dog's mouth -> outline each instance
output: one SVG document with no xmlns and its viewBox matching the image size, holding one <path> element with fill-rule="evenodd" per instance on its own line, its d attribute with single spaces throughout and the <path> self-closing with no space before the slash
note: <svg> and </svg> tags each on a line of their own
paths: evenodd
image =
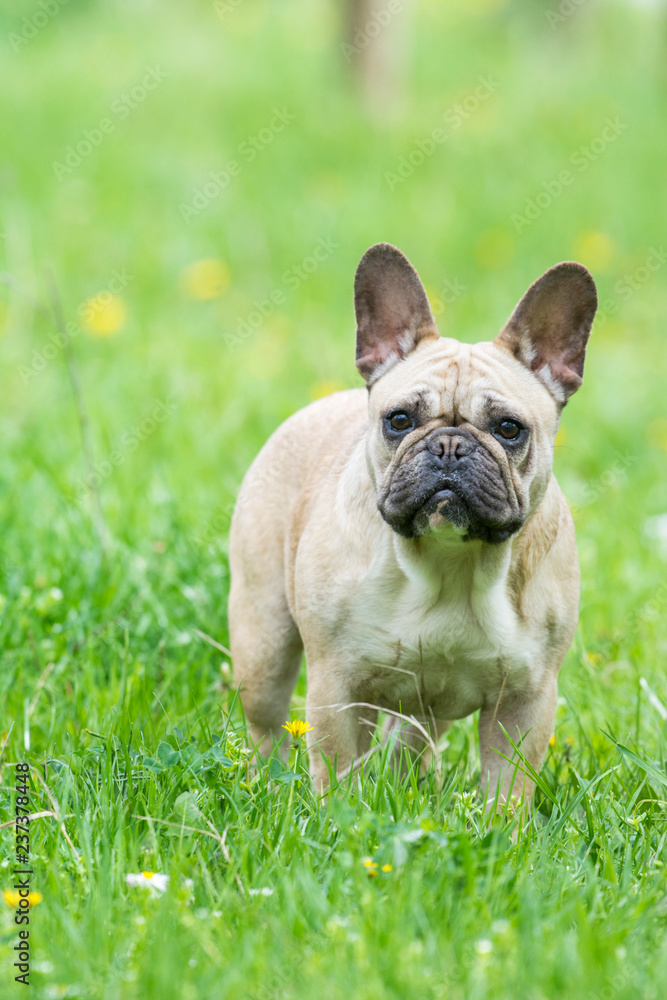
<svg viewBox="0 0 667 1000">
<path fill-rule="evenodd" d="M 417 518 L 424 514 L 428 517 L 435 513 L 440 513 L 448 519 L 447 509 L 457 507 L 464 500 L 449 482 L 443 487 L 438 489 L 425 500 L 422 504 L 415 512 L 414 517 Z"/>
<path fill-rule="evenodd" d="M 417 537 L 435 530 L 445 522 L 453 526 L 462 541 L 480 540 L 492 544 L 498 544 L 505 541 L 522 527 L 522 521 L 516 520 L 504 523 L 490 523 L 481 519 L 463 493 L 457 489 L 453 482 L 447 480 L 444 485 L 440 485 L 409 517 L 390 520 L 383 514 L 394 530 L 405 537 Z"/>
<path fill-rule="evenodd" d="M 470 521 L 470 511 L 465 499 L 455 488 L 452 482 L 447 482 L 427 498 L 413 515 L 413 522 L 418 533 L 422 533 L 431 526 L 431 518 L 437 514 L 456 528 L 460 530 L 466 529 Z"/>
<path fill-rule="evenodd" d="M 434 503 L 438 505 L 444 502 L 458 497 L 458 495 L 454 489 L 448 485 L 442 489 L 437 491 L 427 502 Z"/>
</svg>

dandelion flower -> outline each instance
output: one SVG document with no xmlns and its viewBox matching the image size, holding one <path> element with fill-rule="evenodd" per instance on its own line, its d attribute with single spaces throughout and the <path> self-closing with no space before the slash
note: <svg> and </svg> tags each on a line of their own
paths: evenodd
<svg viewBox="0 0 667 1000">
<path fill-rule="evenodd" d="M 665 451 L 667 451 L 667 421 L 663 418 L 659 418 L 649 423 L 646 431 L 646 435 L 650 445 Z"/>
<path fill-rule="evenodd" d="M 485 231 L 475 246 L 475 256 L 480 265 L 487 270 L 497 270 L 507 267 L 512 261 L 516 254 L 516 247 L 514 239 L 502 228 L 496 228 Z M 458 291 L 457 284 L 453 287 Z"/>
<path fill-rule="evenodd" d="M 363 859 L 363 864 L 366 869 L 367 873 L 371 878 L 375 878 L 378 873 L 378 864 L 370 858 Z"/>
<path fill-rule="evenodd" d="M 311 386 L 309 391 L 310 399 L 314 401 L 334 393 L 345 389 L 347 387 L 340 380 L 330 379 L 315 381 Z"/>
<path fill-rule="evenodd" d="M 304 736 L 308 732 L 312 730 L 312 725 L 306 721 L 297 719 L 290 722 L 286 722 L 282 727 L 291 735 L 294 740 L 298 740 Z"/>
<path fill-rule="evenodd" d="M 554 747 L 556 744 L 556 740 L 555 735 L 551 735 L 549 742 L 549 747 Z"/>
<path fill-rule="evenodd" d="M 615 251 L 614 243 L 606 233 L 600 232 L 582 232 L 576 239 L 573 252 L 576 259 L 581 259 L 588 267 L 597 272 L 607 270 Z"/>
<path fill-rule="evenodd" d="M 441 315 L 445 309 L 445 304 L 440 296 L 433 288 L 427 287 L 426 290 L 433 314 L 437 316 Z"/>
<path fill-rule="evenodd" d="M 183 270 L 181 277 L 182 287 L 188 297 L 197 300 L 203 301 L 218 298 L 226 292 L 229 286 L 231 278 L 229 268 L 223 261 L 216 259 L 204 259 L 192 263 Z"/>
<path fill-rule="evenodd" d="M 164 892 L 167 888 L 169 880 L 169 876 L 165 874 L 156 873 L 145 871 L 137 874 L 128 874 L 125 879 L 128 885 L 135 887 L 146 887 L 158 893 Z"/>
<path fill-rule="evenodd" d="M 392 865 L 390 864 L 386 864 L 382 866 L 382 871 L 386 873 L 388 873 L 392 871 Z"/>
<path fill-rule="evenodd" d="M 12 908 L 17 908 L 21 898 L 25 899 L 27 898 L 29 908 L 38 905 L 43 899 L 42 894 L 38 892 L 29 892 L 27 897 L 20 897 L 18 891 L 14 890 L 3 890 L 3 896 L 5 901 L 8 906 Z"/>
<path fill-rule="evenodd" d="M 108 291 L 101 291 L 96 295 L 86 300 L 81 307 L 80 312 L 81 321 L 85 330 L 89 335 L 100 338 L 105 338 L 111 336 L 120 330 L 125 323 L 127 311 L 124 301 L 118 296 Z"/>
</svg>

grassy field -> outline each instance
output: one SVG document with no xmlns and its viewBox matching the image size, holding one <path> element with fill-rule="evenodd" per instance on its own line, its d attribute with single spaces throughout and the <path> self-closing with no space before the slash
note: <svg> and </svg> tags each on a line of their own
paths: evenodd
<svg viewBox="0 0 667 1000">
<path fill-rule="evenodd" d="M 29 762 L 31 825 L 32 890 L 43 895 L 30 920 L 31 988 L 37 997 L 93 1000 L 329 998 L 442 1000 L 649 1000 L 663 995 L 667 973 L 666 770 L 667 465 L 664 126 L 667 115 L 667 20 L 660 5 L 569 4 L 494 0 L 415 3 L 412 21 L 397 32 L 405 47 L 399 99 L 372 116 L 357 97 L 341 47 L 340 9 L 332 0 L 248 0 L 226 4 L 46 0 L 44 5 L 0 3 L 2 138 L 0 145 L 0 429 L 0 733 L 0 823 L 12 823 L 17 761 Z M 311 398 L 360 382 L 353 365 L 352 277 L 363 250 L 381 239 L 398 244 L 421 270 L 443 333 L 471 341 L 493 336 L 530 282 L 559 259 L 578 258 L 594 272 L 603 306 L 590 345 L 584 388 L 566 408 L 555 471 L 575 511 L 583 580 L 580 628 L 561 675 L 557 724 L 530 824 L 519 832 L 510 818 L 489 832 L 474 794 L 479 767 L 474 719 L 455 725 L 443 756 L 443 782 L 398 779 L 386 761 L 317 802 L 296 749 L 288 769 L 274 762 L 249 773 L 232 665 L 199 631 L 226 645 L 228 515 L 244 471 L 272 429 Z M 0 997 L 22 995 L 13 981 L 14 908 L 0 901 Z M 0 890 L 13 887 L 14 827 L 0 828 Z M 169 874 L 166 892 L 126 883 L 128 873 Z M 58 333 L 52 314 L 56 286 L 70 333 Z M 304 677 L 293 701 L 295 716 L 304 717 Z"/>
</svg>

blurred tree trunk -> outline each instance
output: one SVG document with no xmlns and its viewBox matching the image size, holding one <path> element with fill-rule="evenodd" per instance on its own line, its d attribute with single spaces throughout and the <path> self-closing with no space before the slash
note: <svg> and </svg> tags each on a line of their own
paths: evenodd
<svg viewBox="0 0 667 1000">
<path fill-rule="evenodd" d="M 406 26 L 411 0 L 345 0 L 347 9 L 346 39 L 341 47 L 347 62 L 354 74 L 363 99 L 370 111 L 381 117 L 389 117 L 399 112 L 403 94 L 403 69 L 406 44 Z"/>
</svg>

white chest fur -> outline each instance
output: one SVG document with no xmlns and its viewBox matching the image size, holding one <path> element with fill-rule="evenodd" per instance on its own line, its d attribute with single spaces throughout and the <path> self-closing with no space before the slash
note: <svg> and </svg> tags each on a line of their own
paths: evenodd
<svg viewBox="0 0 667 1000">
<path fill-rule="evenodd" d="M 345 581 L 345 586 L 333 588 L 336 627 L 327 640 L 335 647 L 334 660 L 354 681 L 355 697 L 381 706 L 418 714 L 431 710 L 439 717 L 452 719 L 466 716 L 497 697 L 503 683 L 508 691 L 532 686 L 539 661 L 539 649 L 527 626 L 519 620 L 509 598 L 507 580 L 511 553 L 509 544 L 483 549 L 457 540 L 444 546 L 440 537 L 426 552 L 392 534 L 390 543 L 379 550 L 363 573 L 359 567 Z"/>
</svg>

